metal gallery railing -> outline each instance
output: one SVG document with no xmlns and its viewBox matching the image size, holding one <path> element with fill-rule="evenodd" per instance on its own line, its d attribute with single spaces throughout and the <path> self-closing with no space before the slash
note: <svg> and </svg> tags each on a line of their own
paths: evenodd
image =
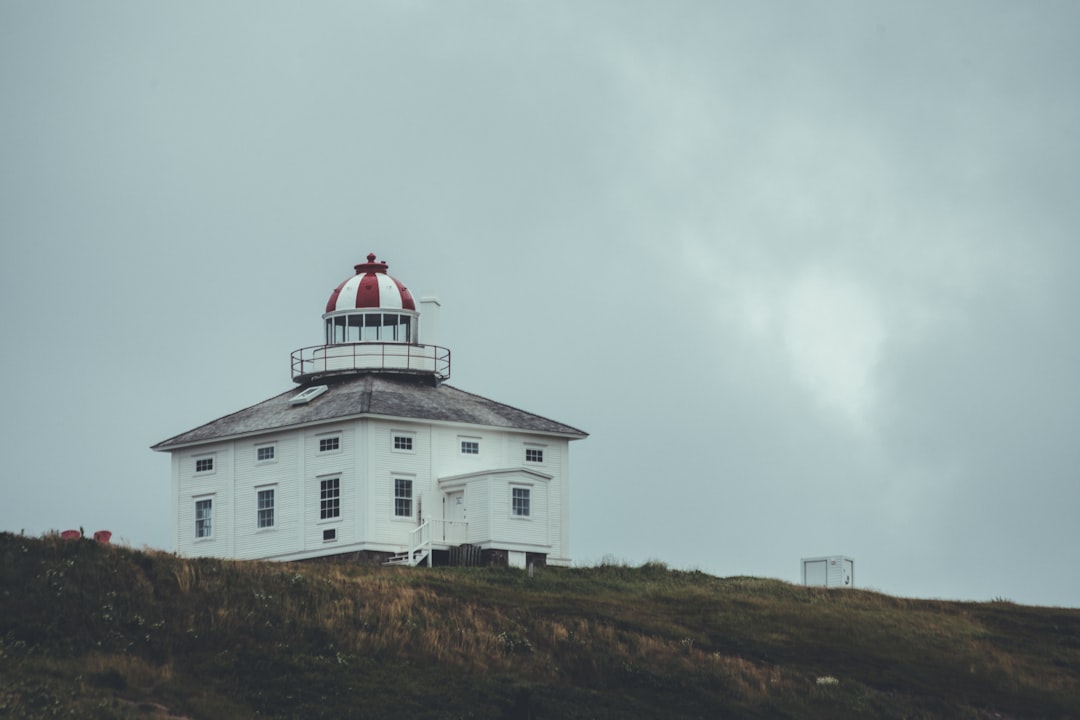
<svg viewBox="0 0 1080 720">
<path fill-rule="evenodd" d="M 440 382 L 450 377 L 450 350 L 441 346 L 403 343 L 359 342 L 304 347 L 291 353 L 291 373 L 294 381 L 300 382 L 326 375 L 342 374 L 363 370 L 369 370 L 426 374 L 433 374 Z"/>
</svg>

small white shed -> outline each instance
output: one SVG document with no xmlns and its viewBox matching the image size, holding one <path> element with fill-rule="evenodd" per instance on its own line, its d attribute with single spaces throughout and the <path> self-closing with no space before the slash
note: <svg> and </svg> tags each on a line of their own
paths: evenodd
<svg viewBox="0 0 1080 720">
<path fill-rule="evenodd" d="M 827 556 L 825 557 L 803 558 L 801 562 L 802 570 L 802 583 L 804 586 L 854 588 L 854 559 L 843 556 Z"/>
</svg>

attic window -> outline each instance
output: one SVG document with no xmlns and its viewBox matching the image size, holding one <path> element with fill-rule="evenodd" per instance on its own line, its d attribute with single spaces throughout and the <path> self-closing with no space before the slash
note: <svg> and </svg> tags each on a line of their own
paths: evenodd
<svg viewBox="0 0 1080 720">
<path fill-rule="evenodd" d="M 214 465 L 214 457 L 207 457 L 205 458 L 197 458 L 195 464 L 195 469 L 197 473 L 205 473 L 213 471 Z"/>
<path fill-rule="evenodd" d="M 291 405 L 301 405 L 309 402 L 316 397 L 322 394 L 328 390 L 328 386 L 324 385 L 320 385 L 307 388 L 289 400 Z"/>
</svg>

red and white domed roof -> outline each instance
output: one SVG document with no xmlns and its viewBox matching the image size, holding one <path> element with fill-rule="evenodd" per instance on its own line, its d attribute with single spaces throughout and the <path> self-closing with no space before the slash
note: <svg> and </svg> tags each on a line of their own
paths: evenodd
<svg viewBox="0 0 1080 720">
<path fill-rule="evenodd" d="M 326 307 L 326 313 L 358 309 L 375 308 L 416 311 L 415 302 L 409 290 L 398 280 L 387 274 L 387 262 L 376 262 L 376 256 L 372 253 L 367 256 L 368 262 L 355 265 L 356 274 L 343 282 L 332 293 Z"/>
</svg>

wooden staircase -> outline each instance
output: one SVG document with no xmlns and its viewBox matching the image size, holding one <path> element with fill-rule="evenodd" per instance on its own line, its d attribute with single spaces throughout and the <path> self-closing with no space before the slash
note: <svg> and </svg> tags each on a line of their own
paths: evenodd
<svg viewBox="0 0 1080 720">
<path fill-rule="evenodd" d="M 431 525 L 430 521 L 424 521 L 421 525 L 410 531 L 409 544 L 407 549 L 392 556 L 382 564 L 387 565 L 403 565 L 411 567 L 415 567 L 426 560 L 429 568 L 432 564 L 432 540 Z"/>
<path fill-rule="evenodd" d="M 394 565 L 403 565 L 413 567 L 417 566 L 426 559 L 430 562 L 430 550 L 425 551 L 419 550 L 412 553 L 406 551 L 395 554 L 383 562 L 383 565 L 389 566 Z"/>
</svg>

